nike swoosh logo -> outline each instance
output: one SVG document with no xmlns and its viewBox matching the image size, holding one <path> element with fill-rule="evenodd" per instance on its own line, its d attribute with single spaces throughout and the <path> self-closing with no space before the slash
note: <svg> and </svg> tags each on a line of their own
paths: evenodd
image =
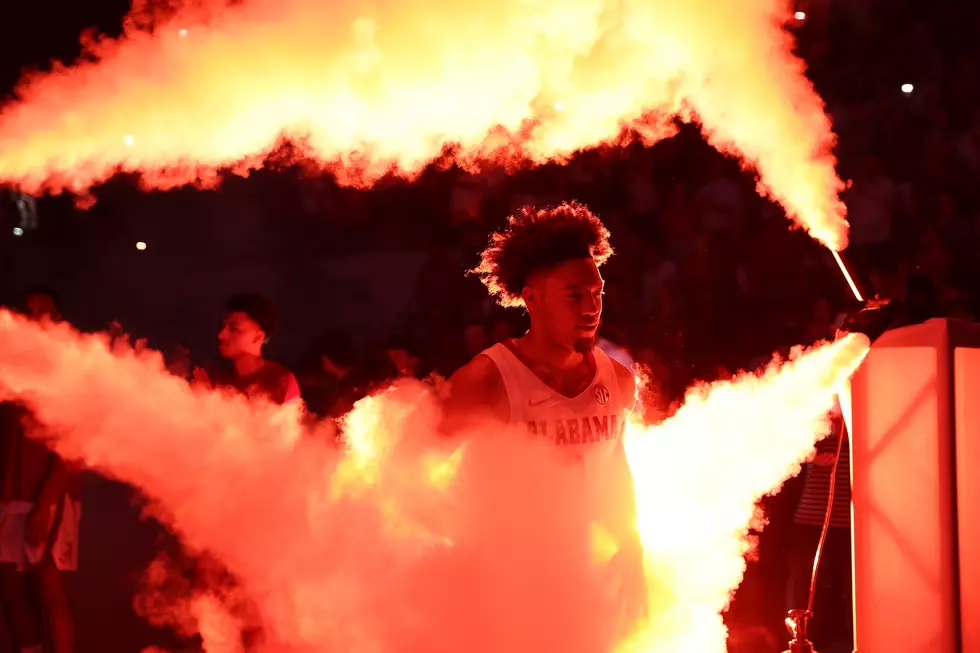
<svg viewBox="0 0 980 653">
<path fill-rule="evenodd" d="M 548 399 L 544 399 L 542 400 L 534 401 L 529 399 L 528 403 L 529 407 L 536 407 L 546 403 L 550 400 Z"/>
</svg>

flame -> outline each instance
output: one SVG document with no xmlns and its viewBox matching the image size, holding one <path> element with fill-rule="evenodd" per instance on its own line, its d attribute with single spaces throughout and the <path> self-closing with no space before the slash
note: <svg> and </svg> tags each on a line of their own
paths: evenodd
<svg viewBox="0 0 980 653">
<path fill-rule="evenodd" d="M 591 547 L 596 561 L 603 563 L 612 560 L 620 548 L 619 543 L 613 534 L 606 528 L 597 522 L 591 522 L 590 527 Z"/>
<path fill-rule="evenodd" d="M 200 624 L 202 638 L 205 643 L 204 653 L 242 653 L 243 649 L 240 636 L 241 626 L 236 620 L 214 596 L 200 596 L 193 601 L 190 609 Z"/>
<path fill-rule="evenodd" d="M 632 424 L 624 441 L 634 478 L 637 506 L 637 525 L 646 555 L 651 597 L 662 601 L 665 588 L 672 599 L 667 609 L 659 610 L 626 650 L 670 651 L 674 653 L 724 653 L 724 626 L 721 616 L 743 576 L 759 499 L 778 490 L 784 481 L 799 472 L 802 460 L 811 455 L 816 441 L 827 435 L 836 391 L 861 363 L 870 346 L 864 335 L 849 335 L 836 342 L 807 352 L 797 349 L 786 364 L 776 361 L 760 375 L 743 374 L 736 379 L 690 390 L 684 404 L 672 418 L 654 427 Z"/>
<path fill-rule="evenodd" d="M 602 564 L 616 552 L 616 541 L 590 520 L 576 494 L 580 477 L 548 446 L 481 433 L 461 446 L 435 436 L 439 407 L 434 393 L 420 384 L 403 384 L 357 405 L 347 421 L 348 452 L 341 452 L 318 430 L 295 437 L 302 417 L 293 409 L 197 389 L 166 373 L 158 353 L 110 347 L 106 337 L 79 334 L 66 325 L 39 325 L 0 311 L 0 398 L 16 398 L 30 404 L 58 452 L 141 488 L 164 508 L 158 513 L 196 550 L 208 550 L 231 569 L 260 615 L 268 652 L 316 652 L 325 650 L 522 652 L 669 651 L 673 653 L 722 653 L 726 635 L 720 616 L 743 574 L 757 499 L 779 487 L 827 432 L 834 392 L 868 352 L 868 339 L 855 335 L 775 363 L 762 373 L 692 390 L 676 416 L 657 426 L 631 425 L 624 442 L 635 479 L 639 533 L 644 543 L 651 616 L 625 643 L 613 626 L 616 612 L 602 589 Z M 210 652 L 238 650 L 229 629 L 255 627 L 213 592 L 182 600 Z M 345 487 L 339 495 L 332 481 L 345 469 Z M 442 470 L 432 482 L 433 463 Z"/>
<path fill-rule="evenodd" d="M 433 458 L 428 464 L 428 481 L 434 486 L 442 490 L 448 490 L 459 471 L 460 464 L 461 464 L 464 447 L 461 445 L 447 457 L 443 458 Z"/>
<path fill-rule="evenodd" d="M 85 37 L 83 57 L 72 65 L 56 65 L 51 72 L 26 75 L 17 87 L 17 99 L 0 110 L 0 179 L 31 193 L 68 190 L 81 193 L 119 171 L 139 172 L 146 188 L 168 188 L 195 182 L 214 184 L 225 167 L 241 174 L 260 166 L 284 137 L 299 145 L 304 155 L 329 167 L 343 184 L 370 185 L 393 170 L 409 178 L 452 148 L 454 161 L 470 169 L 501 162 L 509 167 L 565 160 L 576 151 L 622 140 L 625 127 L 648 145 L 675 133 L 673 117 L 700 123 L 709 142 L 759 172 L 759 190 L 781 203 L 791 217 L 834 251 L 846 247 L 847 227 L 832 150 L 836 141 L 822 102 L 805 76 L 785 25 L 793 20 L 787 0 L 555 0 L 446 3 L 438 0 L 345 0 L 248 0 L 238 3 L 186 2 L 167 15 L 151 12 L 152 3 L 138 3 L 128 16 L 120 39 Z"/>
</svg>

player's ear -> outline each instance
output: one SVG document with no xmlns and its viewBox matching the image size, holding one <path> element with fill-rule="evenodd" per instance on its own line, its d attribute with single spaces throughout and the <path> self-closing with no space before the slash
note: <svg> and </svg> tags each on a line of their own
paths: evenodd
<svg viewBox="0 0 980 653">
<path fill-rule="evenodd" d="M 538 295 L 537 291 L 533 286 L 527 285 L 522 289 L 522 298 L 526 307 L 529 309 L 538 301 Z"/>
</svg>

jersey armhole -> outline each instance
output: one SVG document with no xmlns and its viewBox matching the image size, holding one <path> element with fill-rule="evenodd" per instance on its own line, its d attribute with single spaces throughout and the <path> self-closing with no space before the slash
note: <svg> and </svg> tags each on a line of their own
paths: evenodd
<svg viewBox="0 0 980 653">
<path fill-rule="evenodd" d="M 623 420 L 629 419 L 632 411 L 628 410 L 633 403 L 633 399 L 627 399 L 623 390 L 620 384 L 619 375 L 616 362 L 597 346 L 595 354 L 597 368 L 601 371 L 596 375 L 601 378 L 601 372 L 603 368 L 608 371 L 608 383 L 614 387 L 610 388 L 611 398 L 611 403 L 615 406 L 619 406 L 623 408 Z"/>
<path fill-rule="evenodd" d="M 507 424 L 517 423 L 521 416 L 521 406 L 515 392 L 517 381 L 513 376 L 512 366 L 509 366 L 506 357 L 512 355 L 503 344 L 497 344 L 480 354 L 488 359 L 492 364 L 500 380 L 503 392 L 506 396 L 506 404 L 508 408 Z"/>
</svg>

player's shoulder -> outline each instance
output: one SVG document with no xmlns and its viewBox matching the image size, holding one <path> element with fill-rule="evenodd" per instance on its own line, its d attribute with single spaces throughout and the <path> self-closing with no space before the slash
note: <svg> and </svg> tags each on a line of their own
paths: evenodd
<svg viewBox="0 0 980 653">
<path fill-rule="evenodd" d="M 459 368 L 449 379 L 450 387 L 456 389 L 468 389 L 490 391 L 504 387 L 502 377 L 496 364 L 486 353 L 481 353 Z"/>
<path fill-rule="evenodd" d="M 266 379 L 277 382 L 283 382 L 287 381 L 291 378 L 296 379 L 290 370 L 280 363 L 268 359 L 262 367 L 262 376 Z"/>
<path fill-rule="evenodd" d="M 447 421 L 443 428 L 451 432 L 465 429 L 476 424 L 484 423 L 487 419 L 506 422 L 509 418 L 509 407 L 507 393 L 502 377 L 494 361 L 484 354 L 475 357 L 456 371 L 449 379 L 448 392 L 444 406 L 446 411 Z"/>
</svg>

